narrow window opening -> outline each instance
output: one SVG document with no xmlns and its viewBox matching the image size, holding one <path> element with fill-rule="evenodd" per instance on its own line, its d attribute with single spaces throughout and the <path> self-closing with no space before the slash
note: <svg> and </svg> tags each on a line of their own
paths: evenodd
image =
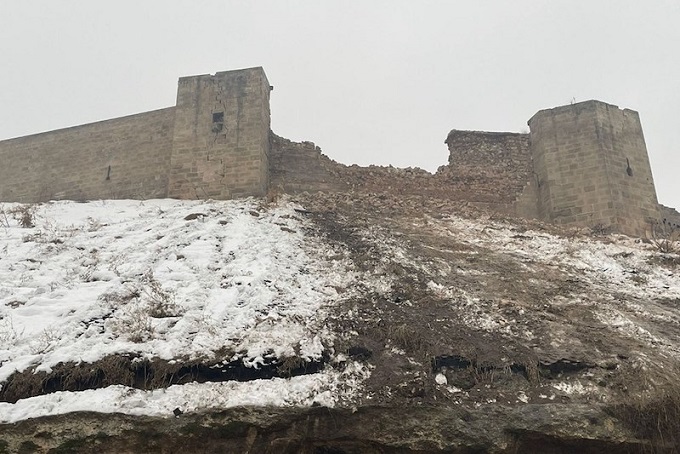
<svg viewBox="0 0 680 454">
<path fill-rule="evenodd" d="M 627 166 L 626 173 L 630 176 L 632 177 L 633 175 L 633 171 L 630 165 L 629 159 L 627 157 Z"/>
<path fill-rule="evenodd" d="M 213 133 L 218 133 L 223 130 L 224 124 L 224 113 L 222 112 L 214 112 L 212 115 L 212 129 Z"/>
</svg>

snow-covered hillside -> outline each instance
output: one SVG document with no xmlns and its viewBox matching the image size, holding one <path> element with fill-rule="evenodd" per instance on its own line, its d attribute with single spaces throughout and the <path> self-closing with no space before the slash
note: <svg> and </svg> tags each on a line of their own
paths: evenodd
<svg viewBox="0 0 680 454">
<path fill-rule="evenodd" d="M 372 408 L 412 409 L 430 406 L 454 414 L 471 447 L 484 435 L 484 449 L 507 447 L 507 434 L 515 430 L 544 434 L 546 440 L 590 440 L 636 444 L 653 436 L 629 431 L 640 421 L 626 419 L 625 405 L 637 416 L 642 405 L 661 409 L 652 425 L 668 420 L 668 390 L 676 389 L 680 358 L 680 255 L 662 252 L 650 241 L 585 229 L 565 229 L 535 221 L 508 218 L 451 202 L 385 194 L 339 193 L 289 196 L 272 204 L 261 201 L 140 201 L 52 202 L 34 205 L 0 204 L 0 424 L 79 411 L 124 414 L 130 420 L 166 421 L 183 411 L 176 424 L 189 424 L 222 409 L 291 412 L 290 430 L 297 434 L 296 415 L 315 413 L 315 406 L 332 407 L 339 413 Z M 453 449 L 457 438 L 435 429 L 417 438 L 385 438 L 380 444 L 427 450 L 435 437 L 441 450 Z M 497 432 L 481 434 L 476 425 L 492 415 Z M 390 433 L 402 431 L 395 422 L 370 421 Z M 32 432 L 28 425 L 5 425 L 3 429 Z M 56 437 L 41 444 L 45 450 L 62 442 Z M 672 425 L 664 428 L 664 440 L 678 430 Z M 161 433 L 172 433 L 172 424 L 162 423 Z M 408 423 L 416 433 L 420 416 Z M 369 445 L 372 434 L 360 434 Z M 82 442 L 93 447 L 97 437 Z M 354 428 L 346 436 L 359 436 Z"/>
<path fill-rule="evenodd" d="M 326 308 L 341 301 L 339 295 L 356 279 L 341 251 L 333 250 L 302 231 L 306 226 L 291 203 L 262 211 L 255 201 L 199 202 L 152 200 L 142 201 L 56 202 L 30 207 L 33 228 L 21 228 L 17 205 L 3 204 L 0 216 L 0 384 L 17 371 L 49 372 L 60 363 L 92 363 L 112 355 L 132 354 L 137 358 L 157 358 L 170 361 L 210 360 L 221 356 L 225 363 L 239 360 L 247 367 L 257 368 L 277 358 L 300 358 L 303 362 L 319 361 L 333 344 L 333 335 L 324 324 Z M 367 371 L 351 363 L 339 371 L 330 367 L 316 374 L 265 380 L 177 385 L 168 389 L 144 391 L 120 385 L 79 392 L 58 392 L 0 404 L 0 422 L 79 410 L 170 416 L 176 407 L 184 411 L 239 405 L 310 405 L 315 402 L 330 406 L 346 392 L 350 394 Z"/>
</svg>

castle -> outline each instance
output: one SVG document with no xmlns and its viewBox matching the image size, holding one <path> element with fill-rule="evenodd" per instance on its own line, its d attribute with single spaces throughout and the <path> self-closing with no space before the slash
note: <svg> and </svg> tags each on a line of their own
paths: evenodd
<svg viewBox="0 0 680 454">
<path fill-rule="evenodd" d="M 328 159 L 311 142 L 293 143 L 270 132 L 270 85 L 261 67 L 179 78 L 176 106 L 64 129 L 0 141 L 0 201 L 35 202 L 57 199 L 85 200 L 111 198 L 206 198 L 223 199 L 265 195 L 271 186 L 289 192 L 312 191 L 385 190 L 385 180 L 400 180 L 399 191 L 464 200 L 516 215 L 541 219 L 561 224 L 587 226 L 602 225 L 630 235 L 644 236 L 653 222 L 680 223 L 680 214 L 658 203 L 638 113 L 594 100 L 540 111 L 529 120 L 530 134 L 451 131 L 446 140 L 450 152 L 449 163 L 433 175 L 417 169 L 345 166 Z"/>
</svg>

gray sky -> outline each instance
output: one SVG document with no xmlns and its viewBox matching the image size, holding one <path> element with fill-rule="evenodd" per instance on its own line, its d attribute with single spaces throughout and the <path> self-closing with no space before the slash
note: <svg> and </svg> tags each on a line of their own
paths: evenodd
<svg viewBox="0 0 680 454">
<path fill-rule="evenodd" d="M 420 166 L 432 171 L 447 161 L 447 151 L 443 142 L 450 128 L 526 132 L 526 122 L 537 110 L 594 98 L 640 112 L 659 199 L 663 203 L 680 209 L 680 139 L 677 110 L 680 105 L 680 0 L 626 1 L 526 0 L 504 1 L 281 1 L 231 1 L 185 0 L 96 2 L 91 0 L 33 1 L 1 1 L 0 6 L 0 140 L 174 105 L 178 77 L 263 65 L 272 86 L 272 130 L 286 138 L 316 142 L 329 157 L 344 163 Z"/>
</svg>

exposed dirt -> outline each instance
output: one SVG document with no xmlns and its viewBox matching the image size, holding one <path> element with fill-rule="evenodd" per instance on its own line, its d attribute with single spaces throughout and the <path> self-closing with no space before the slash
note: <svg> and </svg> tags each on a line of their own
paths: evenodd
<svg viewBox="0 0 680 454">
<path fill-rule="evenodd" d="M 637 385 L 638 365 L 636 356 L 641 347 L 640 340 L 623 334 L 602 321 L 595 312 L 599 301 L 624 297 L 630 305 L 637 303 L 631 295 L 596 294 L 578 269 L 539 262 L 492 248 L 482 242 L 476 244 L 459 239 L 454 232 L 443 232 L 437 221 L 449 213 L 468 214 L 473 218 L 490 217 L 474 208 L 440 201 L 427 202 L 417 197 L 398 197 L 385 194 L 317 194 L 300 198 L 317 226 L 317 233 L 348 248 L 357 266 L 391 282 L 383 294 L 363 294 L 338 310 L 332 323 L 338 332 L 349 333 L 336 347 L 343 352 L 352 348 L 364 351 L 374 367 L 364 402 L 408 405 L 441 402 L 477 404 L 498 402 L 508 405 L 524 405 L 527 400 L 535 403 L 613 401 L 624 399 Z M 512 219 L 513 239 L 521 241 L 543 232 L 565 236 L 593 234 L 530 221 Z M 675 313 L 668 320 L 644 326 L 671 339 L 680 337 L 680 324 Z M 488 313 L 512 321 L 507 327 L 494 326 Z M 574 382 L 580 392 L 560 392 L 559 386 Z M 660 352 L 658 369 L 646 372 L 664 374 L 665 360 Z M 477 235 L 491 237 L 495 235 L 493 225 L 488 225 Z M 454 294 L 437 292 L 438 287 L 457 289 Z M 663 306 L 669 302 L 661 300 L 644 303 Z M 593 299 L 583 304 L 569 303 L 584 298 Z"/>
<path fill-rule="evenodd" d="M 632 396 L 640 396 L 656 383 L 668 383 L 678 366 L 680 330 L 677 299 L 659 296 L 646 298 L 597 281 L 605 277 L 589 275 L 577 263 L 554 263 L 521 253 L 520 248 L 502 250 L 493 240 L 503 230 L 514 243 L 528 243 L 545 234 L 612 242 L 598 230 L 570 230 L 533 221 L 506 218 L 455 201 L 415 196 L 361 193 L 296 195 L 304 209 L 298 213 L 314 221 L 308 234 L 320 236 L 348 253 L 354 267 L 383 286 L 358 284 L 326 322 L 338 336 L 333 351 L 366 363 L 372 369 L 364 391 L 349 409 L 241 409 L 163 419 L 78 414 L 27 421 L 0 429 L 0 452 L 136 452 L 300 452 L 307 453 L 636 452 L 649 448 L 658 419 L 645 418 L 643 427 L 630 422 L 649 410 L 648 402 L 626 407 Z M 234 364 L 143 365 L 147 370 L 140 375 L 139 364 L 119 357 L 113 371 L 82 375 L 78 365 L 55 369 L 58 386 L 46 376 L 30 379 L 17 373 L 0 397 L 8 401 L 53 390 L 117 382 L 146 389 L 189 380 L 235 380 L 314 373 L 324 364 L 303 365 L 293 361 L 276 360 L 256 377 Z M 464 235 L 445 222 L 449 213 L 489 222 L 473 224 L 473 235 Z M 676 257 L 658 256 L 652 264 L 677 273 Z M 677 452 L 674 439 L 663 439 L 653 447 L 658 452 Z M 642 271 L 631 269 L 626 279 L 644 287 L 646 277 Z M 607 317 L 625 316 L 627 324 L 611 324 Z M 664 409 L 663 417 L 674 414 L 680 404 Z M 22 386 L 33 379 L 39 386 Z M 632 323 L 637 332 L 626 332 Z"/>
<path fill-rule="evenodd" d="M 231 355 L 227 355 L 225 360 L 177 360 L 169 361 L 156 358 L 151 360 L 130 355 L 113 355 L 91 363 L 60 363 L 49 372 L 37 371 L 33 368 L 12 374 L 0 389 L 0 402 L 14 403 L 21 399 L 62 391 L 79 391 L 102 388 L 113 385 L 121 385 L 144 390 L 164 388 L 174 384 L 234 381 L 246 381 L 279 377 L 284 378 L 315 373 L 323 369 L 328 359 L 328 354 L 319 361 L 309 361 L 296 357 L 268 359 L 257 368 L 245 366 L 241 359 L 230 360 Z"/>
</svg>

